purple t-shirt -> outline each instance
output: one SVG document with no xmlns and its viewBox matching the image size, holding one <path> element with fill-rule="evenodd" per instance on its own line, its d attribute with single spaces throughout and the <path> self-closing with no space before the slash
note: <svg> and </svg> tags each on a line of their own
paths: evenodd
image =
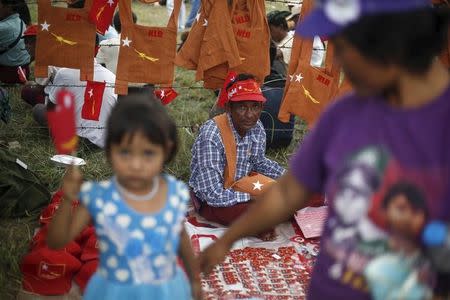
<svg viewBox="0 0 450 300">
<path fill-rule="evenodd" d="M 291 160 L 290 169 L 298 181 L 313 191 L 325 193 L 328 201 L 329 212 L 321 240 L 321 249 L 311 280 L 308 299 L 370 299 L 368 268 L 375 258 L 381 258 L 376 263 L 382 267 L 387 253 L 409 257 L 420 252 L 419 240 L 421 230 L 426 222 L 438 219 L 450 222 L 450 86 L 441 96 L 431 102 L 414 109 L 403 109 L 391 107 L 381 98 L 362 98 L 356 95 L 351 95 L 333 104 L 325 113 Z M 380 274 L 387 278 L 398 271 L 401 266 Z"/>
</svg>

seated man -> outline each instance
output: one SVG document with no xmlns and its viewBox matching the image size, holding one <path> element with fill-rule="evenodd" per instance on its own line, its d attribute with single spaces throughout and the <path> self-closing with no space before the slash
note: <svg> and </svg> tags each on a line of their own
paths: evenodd
<svg viewBox="0 0 450 300">
<path fill-rule="evenodd" d="M 191 175 L 189 184 L 193 192 L 193 200 L 197 210 L 205 219 L 224 225 L 229 225 L 246 210 L 255 196 L 277 178 L 283 174 L 285 170 L 277 163 L 265 157 L 266 134 L 259 118 L 266 100 L 263 95 L 259 86 L 252 75 L 240 74 L 224 88 L 227 95 L 226 112 L 206 122 L 201 128 L 192 150 Z"/>
<path fill-rule="evenodd" d="M 23 41 L 22 36 L 26 26 L 16 11 L 17 7 L 16 1 L 8 0 L 0 0 L 0 82 L 5 83 L 21 83 L 22 80 L 18 74 L 18 67 L 22 68 L 25 75 L 28 75 L 29 71 L 30 56 L 25 48 L 24 39 Z"/>
<path fill-rule="evenodd" d="M 75 98 L 75 117 L 78 136 L 85 139 L 88 145 L 91 143 L 98 147 L 103 148 L 106 130 L 105 129 L 107 119 L 113 107 L 117 101 L 117 96 L 114 92 L 115 75 L 107 69 L 94 60 L 94 82 L 105 83 L 104 89 L 100 86 L 84 81 L 80 81 L 80 71 L 77 69 L 61 68 L 57 71 L 52 84 L 45 86 L 45 92 L 48 96 L 46 100 L 47 104 L 36 104 L 33 108 L 33 116 L 36 121 L 43 126 L 47 126 L 47 119 L 46 115 L 47 109 L 52 109 L 56 103 L 56 99 L 58 92 L 62 89 L 68 90 L 74 94 Z"/>
</svg>

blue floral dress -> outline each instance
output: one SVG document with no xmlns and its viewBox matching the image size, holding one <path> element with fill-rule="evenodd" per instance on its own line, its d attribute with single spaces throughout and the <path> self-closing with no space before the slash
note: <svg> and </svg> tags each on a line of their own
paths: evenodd
<svg viewBox="0 0 450 300">
<path fill-rule="evenodd" d="M 189 196 L 186 184 L 165 173 L 164 177 L 168 185 L 168 196 L 164 207 L 159 211 L 151 214 L 138 212 L 127 205 L 120 195 L 113 179 L 97 183 L 93 182 L 85 182 L 81 188 L 80 199 L 91 215 L 95 226 L 100 252 L 100 263 L 96 272 L 92 277 L 85 291 L 84 299 L 109 299 L 191 299 L 190 287 L 186 275 L 176 263 L 180 232 L 185 215 Z"/>
</svg>

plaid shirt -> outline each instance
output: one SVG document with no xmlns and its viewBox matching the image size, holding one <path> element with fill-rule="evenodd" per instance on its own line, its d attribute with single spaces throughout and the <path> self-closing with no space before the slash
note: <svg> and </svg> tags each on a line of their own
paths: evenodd
<svg viewBox="0 0 450 300">
<path fill-rule="evenodd" d="M 189 184 L 199 199 L 206 201 L 208 205 L 216 207 L 228 207 L 240 203 L 246 202 L 250 200 L 250 194 L 236 191 L 232 189 L 224 189 L 224 170 L 226 162 L 226 157 L 220 131 L 214 120 L 210 119 L 202 126 L 192 149 L 191 174 Z M 236 139 L 237 149 L 237 159 L 235 181 L 254 171 L 275 179 L 279 177 L 284 173 L 285 169 L 275 162 L 265 157 L 266 135 L 262 123 L 258 120 L 257 124 L 242 138 L 232 126 L 233 133 Z M 228 115 L 229 122 L 231 123 L 231 119 Z"/>
</svg>

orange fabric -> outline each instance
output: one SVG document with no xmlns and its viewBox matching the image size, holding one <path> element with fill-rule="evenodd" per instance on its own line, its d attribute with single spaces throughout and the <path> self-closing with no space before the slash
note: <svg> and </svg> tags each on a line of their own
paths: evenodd
<svg viewBox="0 0 450 300">
<path fill-rule="evenodd" d="M 121 41 L 116 78 L 115 92 L 118 94 L 127 94 L 128 90 L 128 82 L 146 83 L 157 84 L 172 85 L 174 74 L 174 63 L 176 52 L 176 45 L 178 16 L 182 0 L 175 0 L 174 9 L 166 27 L 151 27 L 134 24 L 132 19 L 131 0 L 124 0 L 119 2 L 120 19 L 122 27 L 121 36 Z"/>
<path fill-rule="evenodd" d="M 178 51 L 175 61 L 177 65 L 188 69 L 197 70 L 196 76 L 196 80 L 203 80 L 203 71 L 212 67 L 225 63 L 231 67 L 237 66 L 241 63 L 236 42 L 234 38 L 233 30 L 229 16 L 226 12 L 229 12 L 227 0 L 203 0 L 200 9 L 198 19 L 194 24 L 183 47 Z"/>
<path fill-rule="evenodd" d="M 247 176 L 245 176 L 236 181 L 234 180 L 236 172 L 237 152 L 237 148 L 234 135 L 226 113 L 214 117 L 214 119 L 220 131 L 225 151 L 226 159 L 226 166 L 224 172 L 224 189 L 231 188 L 237 191 L 248 193 L 252 196 L 256 196 L 265 191 L 265 189 L 276 181 L 264 175 L 253 172 Z M 261 184 L 261 188 L 255 189 L 254 183 L 258 182 Z"/>
<path fill-rule="evenodd" d="M 238 47 L 241 64 L 235 67 L 223 64 L 204 71 L 204 87 L 216 89 L 221 87 L 230 69 L 239 73 L 249 73 L 254 75 L 259 83 L 262 83 L 264 79 L 270 72 L 270 58 L 269 54 L 270 34 L 265 11 L 265 3 L 261 0 L 234 0 L 232 4 L 230 15 L 235 39 Z"/>
<path fill-rule="evenodd" d="M 329 42 L 327 49 L 324 68 L 317 68 L 310 65 L 310 63 L 313 47 L 313 39 L 302 39 L 297 36 L 293 39 L 300 39 L 301 46 L 296 45 L 295 50 L 300 52 L 292 52 L 292 57 L 299 55 L 298 63 L 294 73 L 290 73 L 290 82 L 285 91 L 285 95 L 279 113 L 278 118 L 283 122 L 288 122 L 291 113 L 300 117 L 306 121 L 310 127 L 312 126 L 326 106 L 334 99 L 339 85 L 340 67 L 336 65 L 334 58 L 334 46 Z M 303 8 L 310 8 L 308 1 L 304 1 Z M 293 70 L 293 67 L 288 68 Z"/>
<path fill-rule="evenodd" d="M 93 61 L 95 46 L 96 26 L 88 21 L 89 11 L 92 4 L 92 0 L 86 0 L 84 8 L 80 9 L 57 7 L 53 7 L 50 0 L 38 0 L 38 19 L 39 27 L 37 35 L 35 66 L 35 77 L 48 77 L 48 66 L 65 67 L 69 68 L 80 69 L 80 80 L 84 81 L 93 80 L 93 74 L 94 66 Z"/>
</svg>

